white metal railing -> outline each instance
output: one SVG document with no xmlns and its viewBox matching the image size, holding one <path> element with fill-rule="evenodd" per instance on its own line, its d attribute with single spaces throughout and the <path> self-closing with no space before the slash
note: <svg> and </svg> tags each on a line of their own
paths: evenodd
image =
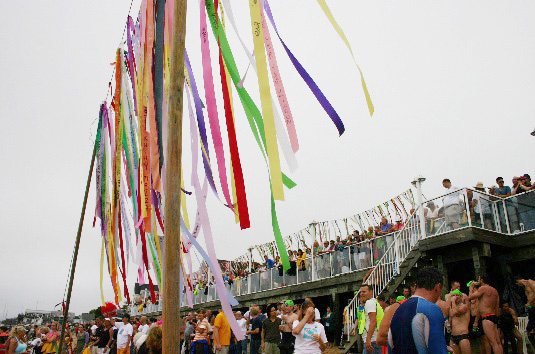
<svg viewBox="0 0 535 354">
<path fill-rule="evenodd" d="M 325 252 L 313 257 L 308 257 L 302 260 L 302 266 L 297 266 L 290 271 L 284 272 L 281 267 L 276 267 L 260 272 L 253 273 L 246 277 L 234 279 L 231 284 L 227 283 L 225 285 L 232 295 L 237 296 L 263 292 L 271 290 L 330 278 L 362 270 L 370 269 L 383 255 L 394 240 L 395 232 L 360 242 L 347 244 L 334 251 Z M 195 305 L 219 299 L 215 285 L 199 288 L 193 295 L 193 304 Z M 130 315 L 144 315 L 161 311 L 161 305 L 150 304 L 144 305 L 142 312 L 138 311 L 139 304 L 130 307 Z M 181 306 L 187 307 L 187 300 L 184 293 L 181 300 Z M 314 264 L 314 275 L 312 268 L 312 260 Z"/>
</svg>

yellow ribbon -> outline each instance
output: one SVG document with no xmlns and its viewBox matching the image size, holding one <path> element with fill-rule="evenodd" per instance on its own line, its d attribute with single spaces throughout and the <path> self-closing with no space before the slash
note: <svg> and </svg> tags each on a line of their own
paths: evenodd
<svg viewBox="0 0 535 354">
<path fill-rule="evenodd" d="M 334 28 L 346 45 L 350 52 L 354 62 L 356 66 L 359 71 L 361 77 L 361 81 L 370 114 L 372 117 L 374 112 L 374 107 L 369 94 L 362 71 L 357 63 L 355 58 L 351 47 L 348 40 L 343 31 L 334 18 L 329 8 L 324 0 L 316 0 L 329 20 Z"/>
<path fill-rule="evenodd" d="M 284 200 L 284 195 L 281 171 L 276 132 L 268 75 L 266 59 L 264 48 L 264 38 L 260 10 L 260 0 L 250 0 L 250 10 L 251 22 L 254 44 L 254 50 L 256 57 L 257 74 L 259 86 L 261 105 L 265 131 L 266 147 L 268 155 L 269 167 L 274 200 Z"/>
</svg>

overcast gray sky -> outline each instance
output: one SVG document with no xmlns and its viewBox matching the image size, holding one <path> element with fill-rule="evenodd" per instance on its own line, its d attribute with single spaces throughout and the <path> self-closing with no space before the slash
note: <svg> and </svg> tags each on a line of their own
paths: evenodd
<svg viewBox="0 0 535 354">
<path fill-rule="evenodd" d="M 368 209 L 406 190 L 415 175 L 425 175 L 424 193 L 428 198 L 442 194 L 441 180 L 447 176 L 457 186 L 473 186 L 478 180 L 490 185 L 498 174 L 509 182 L 514 174 L 535 173 L 531 168 L 534 137 L 529 135 L 535 126 L 535 20 L 534 1 L 351 1 L 331 0 L 327 2 L 347 36 L 365 76 L 376 110 L 370 119 L 357 72 L 350 55 L 315 1 L 293 0 L 271 0 L 271 6 L 282 38 L 322 89 L 346 125 L 346 133 L 339 138 L 336 129 L 294 69 L 272 30 L 279 65 L 300 139 L 299 169 L 291 176 L 299 185 L 286 193 L 286 201 L 276 203 L 282 233 L 286 235 L 305 227 L 310 221 L 338 219 Z M 99 105 L 104 98 L 130 1 L 29 1 L 2 1 L 0 15 L 0 122 L 0 162 L 4 170 L 0 178 L 0 210 L 2 230 L 0 318 L 14 315 L 28 308 L 51 310 L 63 297 L 91 154 Z M 244 253 L 248 245 L 272 241 L 269 188 L 266 170 L 238 101 L 234 100 L 236 122 L 252 227 L 241 232 L 230 214 L 210 195 L 209 207 L 218 258 L 231 259 Z M 98 229 L 91 228 L 95 198 L 92 184 L 70 310 L 84 313 L 100 304 L 99 285 L 100 238 Z M 187 23 L 187 45 L 198 84 L 201 80 L 198 1 L 189 0 Z M 232 0 L 238 27 L 250 50 L 253 46 L 247 0 Z M 231 28 L 226 31 L 241 74 L 248 63 Z M 259 106 L 257 78 L 251 70 L 244 84 Z M 186 189 L 189 185 L 189 142 L 184 136 Z M 107 276 L 103 284 L 107 300 L 113 300 L 112 289 Z M 132 291 L 136 274 L 132 266 L 128 280 Z M 189 213 L 195 213 L 194 196 L 188 199 Z M 134 0 L 132 16 L 136 18 L 140 0 Z M 211 36 L 212 59 L 216 59 L 214 41 Z"/>
</svg>

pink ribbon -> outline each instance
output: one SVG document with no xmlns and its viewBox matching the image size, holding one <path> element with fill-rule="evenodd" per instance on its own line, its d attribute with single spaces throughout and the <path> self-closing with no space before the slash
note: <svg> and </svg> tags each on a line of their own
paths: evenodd
<svg viewBox="0 0 535 354">
<path fill-rule="evenodd" d="M 206 102 L 211 131 L 217 162 L 220 181 L 225 199 L 229 208 L 233 209 L 228 186 L 225 159 L 222 140 L 219 123 L 212 72 L 208 35 L 208 31 L 206 19 L 206 13 L 204 1 L 200 1 L 200 33 L 204 83 Z"/>
<path fill-rule="evenodd" d="M 284 116 L 285 121 L 292 149 L 296 153 L 299 149 L 299 145 L 295 127 L 292 115 L 280 74 L 275 53 L 268 28 L 264 16 L 263 11 L 261 11 L 262 24 L 264 36 L 264 40 L 266 52 L 268 58 L 272 79 L 275 87 L 275 91 Z"/>
</svg>

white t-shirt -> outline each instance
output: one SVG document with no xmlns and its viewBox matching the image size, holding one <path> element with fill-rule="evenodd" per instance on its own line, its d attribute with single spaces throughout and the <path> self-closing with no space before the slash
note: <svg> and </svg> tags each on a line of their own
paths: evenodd
<svg viewBox="0 0 535 354">
<path fill-rule="evenodd" d="M 138 331 L 148 335 L 148 333 L 150 328 L 148 324 L 144 324 L 146 325 L 139 325 L 138 330 Z"/>
<path fill-rule="evenodd" d="M 129 336 L 132 336 L 133 332 L 133 327 L 130 323 L 126 323 L 128 324 L 122 326 L 118 331 L 117 336 L 117 348 L 124 348 L 128 347 L 129 343 Z"/>
<path fill-rule="evenodd" d="M 443 200 L 444 207 L 447 207 L 451 205 L 458 205 L 459 201 L 460 191 L 459 192 L 450 194 L 445 196 Z M 459 188 L 454 186 L 450 186 L 452 187 L 446 189 L 448 193 L 453 192 L 457 190 L 459 190 Z"/>
<path fill-rule="evenodd" d="M 372 299 L 367 300 L 364 307 L 365 313 L 365 329 L 362 336 L 364 342 L 367 338 L 368 330 L 369 330 L 370 322 L 369 313 L 376 313 L 377 309 L 377 307 L 376 309 L 377 304 L 374 298 L 370 298 Z M 374 332 L 371 338 L 372 342 L 376 340 L 377 334 L 377 329 L 376 327 L 372 329 Z"/>
<path fill-rule="evenodd" d="M 318 309 L 319 308 L 315 308 L 315 321 L 320 321 L 321 319 L 320 313 Z"/>
<path fill-rule="evenodd" d="M 318 334 L 324 343 L 327 343 L 327 340 L 325 332 L 324 327 L 321 323 L 316 322 L 312 324 L 307 323 L 298 335 L 294 334 L 295 338 L 294 354 L 320 354 L 321 352 L 319 342 L 313 340 L 312 337 L 313 334 Z M 299 324 L 299 320 L 294 320 L 292 328 L 295 328 Z"/>
<path fill-rule="evenodd" d="M 239 319 L 241 320 L 237 320 L 237 322 L 244 335 L 246 334 L 247 328 L 247 320 L 244 318 Z"/>
<path fill-rule="evenodd" d="M 429 208 L 428 207 L 427 217 L 430 219 L 434 219 L 438 218 L 439 210 L 439 208 L 437 207 L 435 207 L 434 211 Z"/>
<path fill-rule="evenodd" d="M 96 330 L 98 327 L 97 325 L 93 325 L 91 328 L 92 335 L 94 336 L 96 334 Z"/>
</svg>

